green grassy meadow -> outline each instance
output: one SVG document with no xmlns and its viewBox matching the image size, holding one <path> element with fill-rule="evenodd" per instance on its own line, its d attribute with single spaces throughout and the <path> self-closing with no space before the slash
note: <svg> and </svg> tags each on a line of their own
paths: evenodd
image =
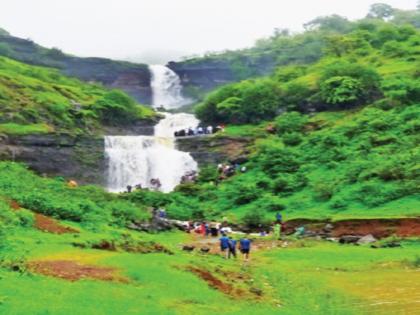
<svg viewBox="0 0 420 315">
<path fill-rule="evenodd" d="M 2 261 L 3 267 L 0 272 L 0 312 L 7 315 L 38 314 L 207 314 L 215 312 L 224 314 L 416 314 L 420 280 L 418 273 L 418 256 L 420 245 L 419 241 L 405 241 L 402 248 L 384 249 L 373 249 L 365 246 L 341 245 L 323 242 L 300 240 L 289 240 L 289 245 L 285 249 L 269 240 L 264 241 L 269 247 L 255 252 L 247 265 L 241 259 L 227 261 L 218 255 L 181 252 L 180 245 L 192 241 L 191 236 L 180 232 L 164 233 L 156 235 L 134 233 L 117 229 L 110 229 L 101 233 L 93 233 L 73 224 L 81 230 L 80 234 L 53 235 L 29 228 L 15 230 L 11 237 L 10 246 Z M 126 281 L 105 281 L 85 279 L 73 282 L 32 273 L 23 268 L 18 272 L 6 267 L 8 260 L 33 261 L 75 261 L 82 264 L 113 267 Z M 162 244 L 172 251 L 173 255 L 157 253 L 141 254 L 77 248 L 70 244 L 77 240 L 105 239 L 125 232 L 137 239 L 147 241 L 151 239 Z M 220 280 L 233 286 L 238 293 L 230 294 L 209 286 L 207 282 L 188 270 L 192 267 L 207 270 Z M 250 293 L 251 288 L 261 290 L 261 296 Z"/>
</svg>

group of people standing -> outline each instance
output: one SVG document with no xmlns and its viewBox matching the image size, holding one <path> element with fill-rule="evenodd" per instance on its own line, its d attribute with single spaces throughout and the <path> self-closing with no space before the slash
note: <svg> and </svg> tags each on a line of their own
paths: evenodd
<svg viewBox="0 0 420 315">
<path fill-rule="evenodd" d="M 193 170 L 186 173 L 181 178 L 181 184 L 189 183 L 193 183 L 196 182 L 198 176 L 198 172 L 195 170 Z"/>
<path fill-rule="evenodd" d="M 222 131 L 224 131 L 225 126 L 221 125 L 214 127 L 210 125 L 210 126 L 205 127 L 199 126 L 195 128 L 192 128 L 192 127 L 179 130 L 174 132 L 174 136 L 177 137 L 193 136 L 202 135 L 208 135 L 216 133 Z"/>
<path fill-rule="evenodd" d="M 221 237 L 220 240 L 220 246 L 221 252 L 225 254 L 225 258 L 228 259 L 232 257 L 236 258 L 237 256 L 237 240 L 233 239 L 231 236 L 227 236 L 224 232 Z M 247 235 L 239 240 L 239 249 L 240 251 L 243 255 L 245 261 L 248 261 L 249 259 L 250 252 L 251 248 L 251 241 Z"/>
<path fill-rule="evenodd" d="M 240 164 L 234 163 L 236 164 L 218 164 L 217 169 L 219 176 L 219 180 L 223 180 L 234 175 L 237 172 L 245 173 L 247 170 L 246 166 L 241 166 Z"/>
</svg>

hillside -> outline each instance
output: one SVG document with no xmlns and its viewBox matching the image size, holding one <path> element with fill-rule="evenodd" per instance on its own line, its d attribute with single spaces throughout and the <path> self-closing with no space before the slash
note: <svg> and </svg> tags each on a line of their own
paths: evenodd
<svg viewBox="0 0 420 315">
<path fill-rule="evenodd" d="M 353 32 L 358 29 L 364 28 L 369 32 L 369 25 L 386 26 L 385 20 L 389 23 L 400 26 L 409 25 L 420 29 L 420 11 L 401 10 L 385 5 L 389 15 L 384 18 L 380 9 L 372 9 L 365 18 L 355 21 L 351 21 L 339 15 L 322 16 L 310 21 L 304 25 L 305 31 L 295 35 L 287 29 L 276 29 L 271 37 L 259 39 L 254 46 L 245 49 L 220 52 L 211 52 L 205 55 L 188 58 L 180 62 L 172 62 L 167 65 L 178 73 L 183 83 L 187 95 L 200 99 L 209 91 L 224 84 L 271 74 L 278 67 L 294 64 L 305 65 L 313 63 L 319 60 L 325 55 L 327 47 L 334 36 L 343 35 Z"/>
<path fill-rule="evenodd" d="M 60 70 L 62 74 L 88 82 L 94 82 L 102 84 L 110 88 L 118 88 L 123 90 L 139 102 L 145 104 L 151 104 L 151 90 L 150 85 L 151 79 L 151 75 L 147 65 L 114 60 L 103 58 L 83 58 L 74 56 L 67 54 L 56 48 L 49 49 L 36 44 L 32 40 L 15 37 L 4 30 L 0 32 L 0 56 L 7 57 L 28 64 L 55 68 Z"/>
<path fill-rule="evenodd" d="M 359 28 L 346 35 L 335 36 L 327 47 L 327 55 L 314 64 L 279 67 L 272 76 L 245 81 L 225 86 L 211 93 L 197 108 L 198 117 L 208 122 L 228 124 L 226 135 L 255 138 L 245 173 L 234 176 L 213 187 L 218 176 L 214 165 L 202 173 L 201 184 L 180 186 L 167 203 L 170 213 L 176 217 L 221 217 L 229 214 L 234 222 L 243 222 L 255 226 L 273 216 L 276 211 L 283 211 L 290 217 L 325 218 L 419 216 L 419 136 L 420 110 L 419 50 L 420 34 L 414 27 L 372 23 Z M 371 27 L 369 33 L 364 27 Z"/>
<path fill-rule="evenodd" d="M 0 56 L 0 133 L 15 135 L 50 133 L 91 134 L 100 133 L 104 125 L 128 125 L 143 119 L 151 119 L 154 115 L 153 111 L 143 106 L 138 105 L 135 101 L 125 94 L 117 90 L 109 90 L 98 85 L 85 83 L 76 79 L 70 78 L 63 75 L 56 69 L 28 65 Z"/>
</svg>

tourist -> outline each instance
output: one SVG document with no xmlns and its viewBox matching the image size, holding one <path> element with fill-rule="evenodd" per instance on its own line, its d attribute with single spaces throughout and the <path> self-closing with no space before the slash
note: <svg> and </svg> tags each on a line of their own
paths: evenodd
<svg viewBox="0 0 420 315">
<path fill-rule="evenodd" d="M 207 134 L 213 134 L 213 128 L 211 125 L 207 127 Z"/>
<path fill-rule="evenodd" d="M 216 224 L 215 223 L 211 223 L 210 226 L 211 236 L 213 237 L 217 237 L 218 235 L 218 229 Z"/>
<path fill-rule="evenodd" d="M 279 240 L 281 235 L 281 225 L 278 221 L 274 226 L 273 230 L 274 234 L 274 238 L 275 240 Z"/>
<path fill-rule="evenodd" d="M 200 125 L 200 127 L 198 127 L 198 135 L 202 135 L 204 132 L 203 133 L 203 129 Z"/>
<path fill-rule="evenodd" d="M 233 237 L 229 237 L 229 243 L 228 254 L 228 258 L 230 258 L 231 254 L 235 259 L 236 257 L 236 247 L 237 241 L 233 239 L 231 238 Z"/>
<path fill-rule="evenodd" d="M 167 214 L 165 209 L 159 209 L 159 218 L 166 218 Z"/>
<path fill-rule="evenodd" d="M 206 235 L 206 226 L 205 222 L 202 222 L 200 226 L 200 233 L 204 238 Z"/>
<path fill-rule="evenodd" d="M 229 258 L 229 254 L 228 250 L 229 246 L 229 238 L 225 235 L 227 234 L 222 233 L 222 237 L 220 239 L 220 244 L 221 252 L 225 254 L 225 258 L 227 259 Z"/>
<path fill-rule="evenodd" d="M 132 191 L 132 186 L 131 185 L 127 185 L 126 189 L 127 187 L 127 193 L 131 193 Z"/>
<path fill-rule="evenodd" d="M 277 212 L 276 215 L 276 222 L 281 224 L 282 222 L 282 214 L 279 212 Z"/>
<path fill-rule="evenodd" d="M 245 261 L 248 261 L 249 259 L 250 252 L 251 248 L 251 241 L 248 236 L 247 234 L 244 238 L 240 239 L 240 250 L 243 255 Z"/>
<path fill-rule="evenodd" d="M 70 188 L 74 188 L 78 187 L 78 183 L 74 180 L 69 180 L 67 184 L 68 187 Z"/>
</svg>

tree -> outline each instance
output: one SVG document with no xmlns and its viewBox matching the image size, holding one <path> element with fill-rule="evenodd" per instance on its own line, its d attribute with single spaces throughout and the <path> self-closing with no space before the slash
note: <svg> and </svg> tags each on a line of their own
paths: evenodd
<svg viewBox="0 0 420 315">
<path fill-rule="evenodd" d="M 376 3 L 372 5 L 371 6 L 368 15 L 368 17 L 373 18 L 384 19 L 392 17 L 394 15 L 395 9 L 391 6 L 387 4 L 381 3 Z"/>
<path fill-rule="evenodd" d="M 380 93 L 379 89 L 380 75 L 373 69 L 366 66 L 345 61 L 340 60 L 330 64 L 325 67 L 321 78 L 319 82 L 321 100 L 329 104 L 335 105 L 339 108 L 353 106 L 367 103 L 374 100 Z"/>
<path fill-rule="evenodd" d="M 307 23 L 303 25 L 306 30 L 311 30 L 318 29 L 322 31 L 332 31 L 342 33 L 349 31 L 351 27 L 350 21 L 346 18 L 336 14 L 322 17 L 318 17 Z"/>
<path fill-rule="evenodd" d="M 360 81 L 354 78 L 346 76 L 335 76 L 323 82 L 320 87 L 321 91 L 322 99 L 330 104 L 351 104 L 357 101 L 362 94 L 362 85 Z"/>
</svg>

